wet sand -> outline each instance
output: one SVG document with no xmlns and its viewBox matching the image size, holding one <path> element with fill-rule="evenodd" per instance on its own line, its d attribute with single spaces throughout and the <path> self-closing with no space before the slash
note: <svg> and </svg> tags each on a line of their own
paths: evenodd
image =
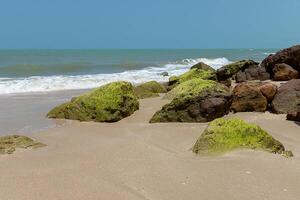
<svg viewBox="0 0 300 200">
<path fill-rule="evenodd" d="M 253 122 L 259 125 L 284 144 L 287 149 L 292 150 L 295 156 L 290 158 L 258 151 L 242 150 L 216 157 L 204 157 L 193 154 L 190 149 L 207 124 L 203 123 L 184 123 L 150 124 L 148 122 L 154 112 L 167 102 L 158 98 L 141 100 L 141 109 L 131 116 L 117 123 L 70 122 L 63 126 L 32 134 L 34 138 L 49 146 L 40 149 L 20 151 L 12 155 L 0 156 L 0 199 L 17 200 L 84 200 L 113 200 L 117 199 L 128 200 L 140 199 L 157 200 L 181 199 L 196 200 L 242 200 L 298 200 L 300 196 L 300 126 L 295 123 L 285 120 L 285 115 L 276 115 L 268 113 L 247 113 L 231 114 L 225 117 L 240 117 L 249 122 Z"/>
</svg>

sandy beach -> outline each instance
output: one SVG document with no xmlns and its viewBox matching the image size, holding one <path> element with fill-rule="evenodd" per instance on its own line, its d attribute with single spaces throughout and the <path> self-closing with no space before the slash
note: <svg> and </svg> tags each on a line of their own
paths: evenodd
<svg viewBox="0 0 300 200">
<path fill-rule="evenodd" d="M 140 110 L 117 123 L 69 122 L 63 126 L 35 133 L 31 136 L 47 145 L 47 147 L 31 150 L 21 150 L 11 155 L 0 156 L 0 193 L 1 199 L 17 200 L 47 200 L 60 199 L 64 200 L 129 199 L 165 200 L 172 199 L 198 199 L 251 200 L 255 199 L 266 200 L 297 200 L 300 196 L 299 186 L 300 182 L 300 138 L 299 125 L 293 122 L 285 120 L 285 115 L 276 115 L 268 113 L 245 113 L 231 114 L 225 117 L 232 117 L 236 116 L 259 125 L 284 144 L 286 148 L 293 151 L 295 157 L 289 158 L 260 151 L 242 150 L 232 152 L 222 156 L 212 157 L 197 156 L 190 150 L 198 137 L 205 128 L 208 123 L 183 123 L 149 124 L 149 120 L 155 111 L 159 110 L 167 102 L 159 97 L 140 101 Z"/>
</svg>

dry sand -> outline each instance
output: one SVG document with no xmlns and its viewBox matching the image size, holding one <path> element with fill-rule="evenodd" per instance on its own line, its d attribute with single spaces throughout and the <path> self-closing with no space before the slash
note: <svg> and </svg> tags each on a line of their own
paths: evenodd
<svg viewBox="0 0 300 200">
<path fill-rule="evenodd" d="M 32 135 L 38 140 L 49 146 L 40 149 L 20 151 L 12 155 L 0 156 L 0 200 L 7 200 L 121 200 L 149 199 L 164 200 L 207 200 L 255 200 L 300 200 L 300 126 L 292 122 L 286 121 L 284 115 L 275 115 L 268 113 L 242 113 L 229 115 L 228 117 L 237 116 L 260 125 L 272 135 L 283 143 L 286 147 L 294 152 L 295 157 L 288 158 L 263 152 L 243 150 L 234 152 L 218 157 L 204 157 L 193 154 L 190 149 L 207 124 L 180 123 L 166 124 L 148 124 L 148 120 L 166 101 L 155 98 L 141 101 L 141 109 L 131 116 L 117 123 L 112 124 L 102 123 L 85 123 L 75 122 L 69 123 L 64 126 Z"/>
</svg>

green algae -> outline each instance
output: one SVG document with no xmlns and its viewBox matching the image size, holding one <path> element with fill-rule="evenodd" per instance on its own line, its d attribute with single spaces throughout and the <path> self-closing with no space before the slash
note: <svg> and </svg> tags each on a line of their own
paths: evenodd
<svg viewBox="0 0 300 200">
<path fill-rule="evenodd" d="M 266 151 L 271 153 L 280 154 L 287 156 L 292 156 L 292 153 L 289 151 L 285 151 L 283 144 L 278 141 L 261 128 L 255 124 L 247 123 L 240 119 L 236 118 L 228 119 L 220 118 L 211 122 L 196 142 L 192 149 L 194 153 L 213 154 L 220 154 L 237 149 L 254 149 Z"/>
<path fill-rule="evenodd" d="M 173 99 L 176 97 L 184 97 L 188 98 L 189 96 L 193 96 L 198 94 L 204 91 L 205 90 L 212 90 L 217 92 L 221 92 L 228 93 L 229 91 L 229 89 L 224 85 L 212 80 L 204 80 L 199 78 L 196 78 L 189 80 L 182 83 L 177 86 L 167 93 L 164 97 L 164 99 Z"/>
<path fill-rule="evenodd" d="M 27 149 L 28 148 L 37 148 L 45 146 L 44 144 L 37 142 L 30 138 L 25 136 L 13 135 L 9 136 L 4 136 L 0 137 L 0 154 L 12 154 L 16 149 L 21 148 Z"/>
<path fill-rule="evenodd" d="M 121 120 L 121 119 L 130 115 L 135 111 L 139 109 L 139 104 L 138 99 L 134 92 L 132 84 L 122 81 L 107 84 L 81 96 L 73 98 L 70 102 L 61 105 L 51 110 L 47 115 L 47 117 L 52 118 L 60 118 L 76 120 L 85 121 L 108 122 L 115 122 Z"/>
<path fill-rule="evenodd" d="M 142 99 L 146 98 L 157 97 L 159 96 L 159 93 L 165 93 L 167 92 L 166 88 L 161 85 L 161 84 L 156 81 L 150 81 L 137 86 L 134 89 L 135 93 L 138 97 L 138 98 Z"/>
</svg>

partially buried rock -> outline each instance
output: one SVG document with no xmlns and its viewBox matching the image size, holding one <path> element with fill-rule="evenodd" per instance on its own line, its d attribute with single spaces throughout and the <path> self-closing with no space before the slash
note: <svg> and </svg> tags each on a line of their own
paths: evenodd
<svg viewBox="0 0 300 200">
<path fill-rule="evenodd" d="M 150 81 L 137 86 L 134 89 L 136 95 L 141 99 L 155 97 L 159 96 L 159 93 L 165 93 L 167 92 L 166 88 L 159 83 L 155 81 Z"/>
<path fill-rule="evenodd" d="M 300 72 L 300 45 L 296 45 L 289 48 L 284 49 L 276 53 L 277 54 L 270 55 L 265 59 L 262 61 L 261 66 L 266 68 L 266 69 L 272 76 L 273 78 L 273 70 L 276 64 L 284 63 L 289 65 L 299 72 Z"/>
<path fill-rule="evenodd" d="M 108 122 L 115 122 L 120 120 L 132 114 L 139 109 L 139 104 L 137 96 L 135 95 L 133 85 L 127 82 L 121 81 L 119 82 L 114 82 L 103 86 L 88 93 L 78 97 L 74 98 L 69 102 L 61 105 L 57 107 L 50 111 L 47 115 L 50 118 L 60 118 L 76 120 L 85 121 Z"/>
<path fill-rule="evenodd" d="M 250 112 L 248 111 L 263 112 L 267 110 L 267 108 L 268 102 L 266 97 L 265 97 L 261 91 L 258 86 L 258 83 L 253 83 L 246 82 L 236 85 L 236 86 L 233 91 L 233 96 L 231 108 L 234 112 Z"/>
<path fill-rule="evenodd" d="M 272 107 L 274 112 L 280 114 L 284 114 L 293 113 L 298 111 L 298 107 L 300 104 L 300 79 L 293 79 L 280 86 L 272 102 Z"/>
<path fill-rule="evenodd" d="M 243 60 L 241 61 L 235 62 L 224 66 L 217 70 L 217 75 L 218 81 L 224 81 L 231 78 L 235 78 L 234 77 L 240 70 L 243 71 L 248 68 L 252 66 L 258 66 L 258 63 L 252 60 Z"/>
<path fill-rule="evenodd" d="M 273 79 L 276 81 L 287 81 L 292 79 L 296 79 L 300 76 L 299 75 L 298 71 L 297 71 L 290 66 L 286 64 L 282 63 L 278 64 L 276 64 L 273 69 L 274 77 Z"/>
<path fill-rule="evenodd" d="M 235 118 L 227 119 L 222 118 L 212 121 L 204 131 L 196 142 L 192 149 L 194 153 L 215 155 L 220 154 L 237 149 L 250 149 L 261 150 L 277 154 L 281 154 L 285 156 L 292 156 L 292 153 L 289 151 L 285 151 L 284 145 L 275 139 L 264 130 L 255 124 L 247 123 L 241 119 Z"/>
<path fill-rule="evenodd" d="M 4 136 L 0 137 L 0 154 L 9 154 L 13 153 L 16 149 L 21 148 L 25 149 L 30 148 L 36 148 L 45 146 L 44 144 L 37 142 L 30 138 L 25 136 L 16 135 L 12 135 L 10 136 Z"/>
<path fill-rule="evenodd" d="M 287 120 L 300 122 L 300 112 L 296 112 L 292 113 L 289 113 L 287 116 Z"/>
<path fill-rule="evenodd" d="M 205 122 L 210 121 L 216 118 L 223 116 L 229 112 L 229 110 L 231 99 L 231 95 L 229 89 L 225 86 L 221 84 L 214 81 L 208 80 L 196 79 L 192 79 L 181 84 L 176 87 L 168 93 L 166 95 L 168 99 L 173 99 L 170 103 L 164 106 L 160 111 L 156 112 L 150 121 L 150 123 L 163 122 Z"/>
<path fill-rule="evenodd" d="M 177 77 L 178 76 L 173 76 L 169 78 L 169 90 L 172 89 L 178 85 L 186 81 L 196 78 L 200 78 L 206 80 L 216 80 L 216 75 L 214 71 L 210 70 L 206 70 L 198 68 L 193 68 L 187 72 Z"/>
<path fill-rule="evenodd" d="M 191 69 L 199 69 L 206 70 L 215 71 L 215 69 L 208 65 L 202 62 L 200 62 L 196 64 L 191 67 Z"/>
</svg>

